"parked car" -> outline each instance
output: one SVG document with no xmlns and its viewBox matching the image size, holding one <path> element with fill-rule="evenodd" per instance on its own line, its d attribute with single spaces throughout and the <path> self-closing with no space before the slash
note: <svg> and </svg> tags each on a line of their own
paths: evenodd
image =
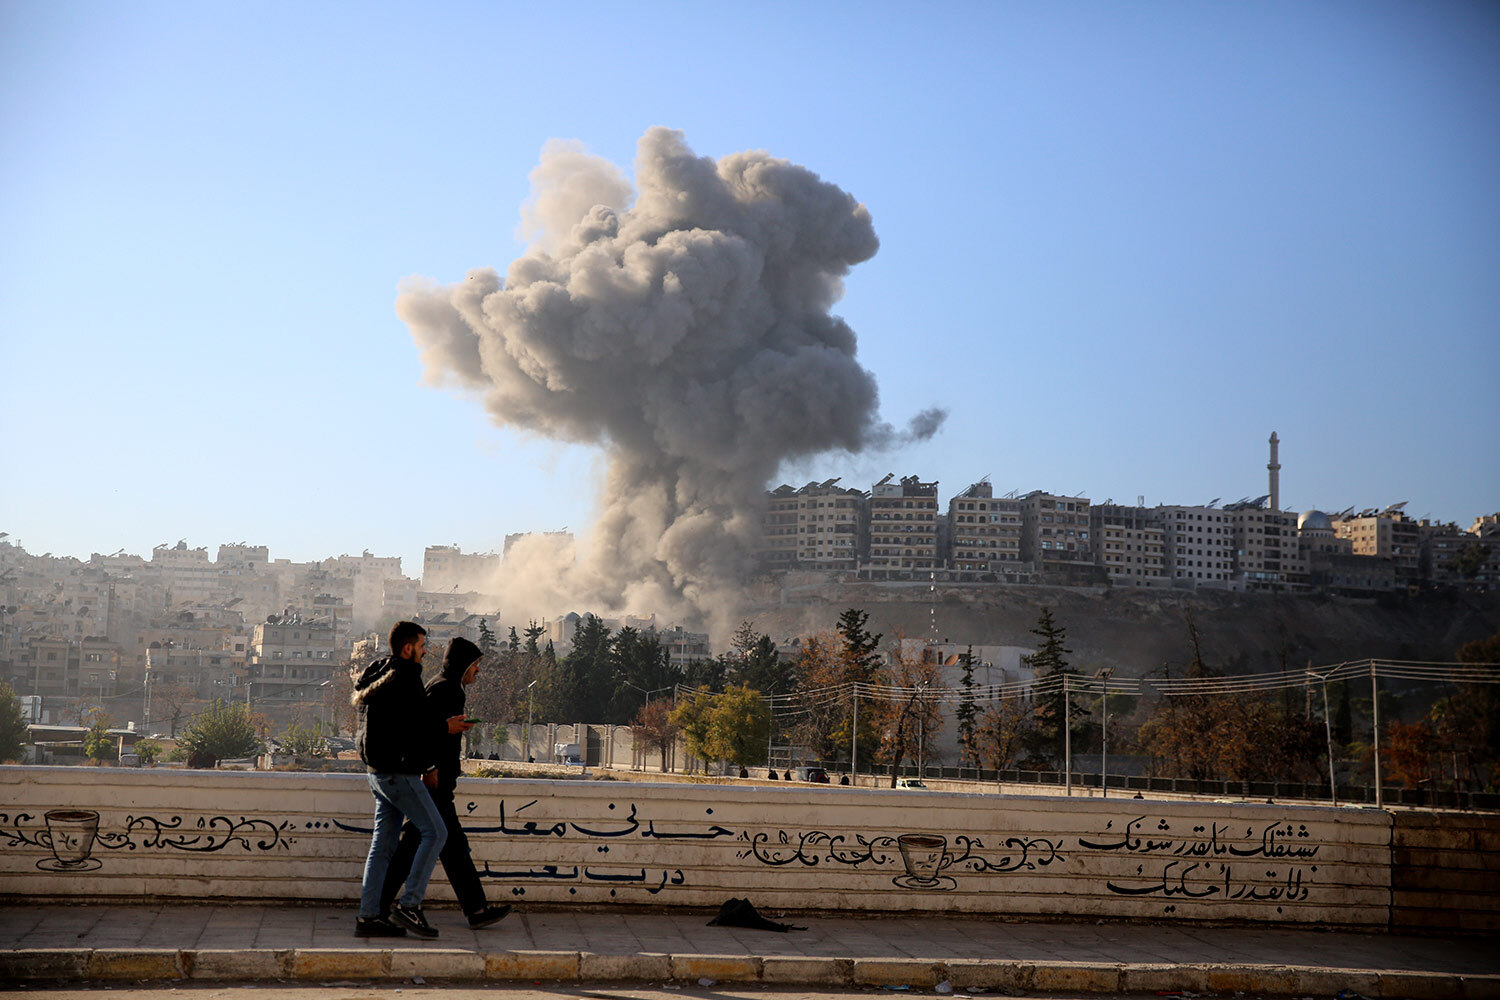
<svg viewBox="0 0 1500 1000">
<path fill-rule="evenodd" d="M 799 767 L 794 769 L 793 774 L 795 780 L 826 784 L 831 783 L 826 770 L 820 767 Z"/>
<path fill-rule="evenodd" d="M 895 786 L 897 789 L 918 790 L 928 790 L 928 786 L 919 778 L 898 778 Z"/>
</svg>

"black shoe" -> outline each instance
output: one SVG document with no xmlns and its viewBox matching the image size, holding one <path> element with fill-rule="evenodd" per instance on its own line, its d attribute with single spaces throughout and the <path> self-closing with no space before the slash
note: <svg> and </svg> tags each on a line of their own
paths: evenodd
<svg viewBox="0 0 1500 1000">
<path fill-rule="evenodd" d="M 508 915 L 512 908 L 508 903 L 503 905 L 486 905 L 482 910 L 466 915 L 470 927 L 476 929 L 492 925 Z"/>
<path fill-rule="evenodd" d="M 375 917 L 358 917 L 354 933 L 356 937 L 401 937 L 406 936 L 406 929 L 393 923 L 389 917 L 385 916 Z"/>
<path fill-rule="evenodd" d="M 418 936 L 426 938 L 434 938 L 439 936 L 439 931 L 428 923 L 420 907 L 409 908 L 397 903 L 391 909 L 391 920 Z"/>
</svg>

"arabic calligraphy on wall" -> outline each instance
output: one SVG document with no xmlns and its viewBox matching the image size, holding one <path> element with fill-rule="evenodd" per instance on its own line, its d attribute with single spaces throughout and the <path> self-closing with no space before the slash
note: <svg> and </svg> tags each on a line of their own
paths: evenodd
<svg viewBox="0 0 1500 1000">
<path fill-rule="evenodd" d="M 101 829 L 100 813 L 91 809 L 55 809 L 44 812 L 42 825 L 32 813 L 0 814 L 0 848 L 42 847 L 52 853 L 35 864 L 41 870 L 62 873 L 75 873 L 99 870 L 103 862 L 93 854 L 96 847 L 114 851 L 157 850 L 212 854 L 235 846 L 246 852 L 287 850 L 294 841 L 286 834 L 293 826 L 292 822 L 244 817 L 212 816 L 189 821 L 179 814 L 166 819 L 145 815 L 127 815 L 123 830 Z"/>
<path fill-rule="evenodd" d="M 1145 859 L 1135 867 L 1134 876 L 1105 880 L 1106 891 L 1121 896 L 1154 896 L 1199 901 L 1299 902 L 1308 900 L 1318 867 L 1315 862 L 1322 846 L 1313 842 L 1307 826 L 1282 819 L 1259 825 L 1193 824 L 1183 836 L 1175 833 L 1171 822 L 1164 817 L 1151 824 L 1143 814 L 1125 822 L 1122 830 L 1115 831 L 1113 820 L 1106 823 L 1105 834 L 1097 840 L 1079 839 L 1079 847 L 1106 856 Z M 1175 912 L 1175 905 L 1169 905 L 1165 912 Z"/>
<path fill-rule="evenodd" d="M 483 845 L 484 838 L 571 838 L 607 842 L 593 848 L 599 854 L 609 854 L 608 842 L 624 838 L 661 842 L 700 842 L 735 836 L 735 832 L 715 823 L 700 829 L 659 828 L 654 820 L 641 821 L 637 805 L 633 803 L 617 825 L 598 825 L 562 820 L 550 822 L 519 818 L 522 813 L 539 803 L 535 798 L 513 809 L 501 798 L 498 825 L 465 824 L 465 832 L 472 844 Z M 548 864 L 523 868 L 496 866 L 486 860 L 476 864 L 480 877 L 522 883 L 510 889 L 513 895 L 525 895 L 525 882 L 557 882 L 594 883 L 610 887 L 610 896 L 616 896 L 619 888 L 641 888 L 653 896 L 669 886 L 684 886 L 687 877 L 681 868 L 653 868 L 625 866 Z M 318 825 L 369 835 L 371 827 L 348 824 L 334 818 Z M 478 803 L 468 802 L 466 812 L 473 817 Z M 606 809 L 616 811 L 618 803 L 610 802 Z M 708 807 L 704 813 L 710 817 L 714 810 Z"/>
</svg>

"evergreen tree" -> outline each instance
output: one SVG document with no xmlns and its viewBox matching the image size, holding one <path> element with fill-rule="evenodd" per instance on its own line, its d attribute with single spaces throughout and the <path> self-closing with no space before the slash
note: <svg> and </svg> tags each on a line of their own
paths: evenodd
<svg viewBox="0 0 1500 1000">
<path fill-rule="evenodd" d="M 479 625 L 479 634 L 478 645 L 482 653 L 487 656 L 493 653 L 497 646 L 497 639 L 492 629 L 488 625 L 486 620 L 481 618 Z"/>
<path fill-rule="evenodd" d="M 751 648 L 745 658 L 738 675 L 738 681 L 754 689 L 769 693 L 785 694 L 790 692 L 796 683 L 794 663 L 782 657 L 770 636 L 762 633 Z"/>
<path fill-rule="evenodd" d="M 1067 696 L 1060 685 L 1058 690 L 1041 695 L 1036 702 L 1037 721 L 1034 751 L 1044 754 L 1055 754 L 1055 759 L 1060 760 L 1064 757 L 1064 725 L 1070 726 L 1076 733 L 1078 720 L 1088 713 L 1076 700 Z M 1030 662 L 1037 672 L 1038 681 L 1052 677 L 1069 678 L 1076 676 L 1065 657 L 1073 651 L 1065 646 L 1066 628 L 1058 623 L 1047 606 L 1043 606 L 1036 627 L 1030 631 L 1041 639 L 1036 652 L 1030 658 Z"/>
<path fill-rule="evenodd" d="M 840 641 L 839 658 L 840 668 L 839 683 L 852 684 L 845 710 L 835 730 L 830 734 L 838 746 L 849 748 L 853 754 L 865 760 L 878 744 L 881 732 L 887 727 L 883 716 L 889 714 L 884 704 L 865 702 L 858 686 L 873 684 L 878 678 L 881 659 L 877 651 L 882 634 L 869 632 L 866 626 L 869 614 L 857 608 L 848 608 L 841 614 L 835 628 Z M 858 732 L 853 732 L 857 718 Z M 856 710 L 856 699 L 860 700 Z"/>
<path fill-rule="evenodd" d="M 513 624 L 509 629 L 508 644 L 509 651 L 513 654 L 519 653 L 521 648 L 521 643 L 516 628 Z"/>
<path fill-rule="evenodd" d="M 979 712 L 974 692 L 976 686 L 974 678 L 975 660 L 971 644 L 959 658 L 961 669 L 960 682 L 963 692 L 955 713 L 957 723 L 960 753 L 964 765 L 976 768 L 980 766 L 976 721 Z"/>
</svg>

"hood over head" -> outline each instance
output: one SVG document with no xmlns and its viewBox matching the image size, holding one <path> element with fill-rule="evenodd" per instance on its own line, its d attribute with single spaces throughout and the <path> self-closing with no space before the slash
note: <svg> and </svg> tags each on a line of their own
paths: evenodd
<svg viewBox="0 0 1500 1000">
<path fill-rule="evenodd" d="M 452 639 L 447 647 L 441 672 L 443 678 L 454 681 L 460 681 L 468 667 L 483 656 L 482 650 L 473 642 L 460 636 Z"/>
</svg>

